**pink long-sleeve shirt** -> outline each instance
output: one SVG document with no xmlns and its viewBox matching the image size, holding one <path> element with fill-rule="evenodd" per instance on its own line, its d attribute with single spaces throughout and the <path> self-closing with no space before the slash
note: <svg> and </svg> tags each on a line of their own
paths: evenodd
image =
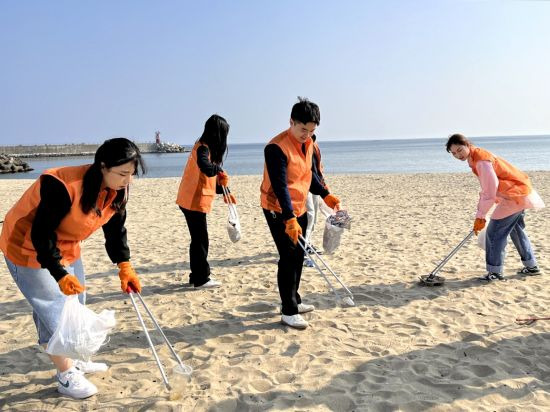
<svg viewBox="0 0 550 412">
<path fill-rule="evenodd" d="M 481 191 L 477 208 L 476 218 L 484 219 L 491 208 L 496 202 L 497 204 L 491 216 L 492 219 L 502 219 L 519 212 L 525 209 L 534 207 L 528 196 L 517 198 L 514 200 L 506 198 L 497 192 L 499 182 L 496 174 L 490 161 L 478 161 L 476 167 L 481 187 Z"/>
</svg>

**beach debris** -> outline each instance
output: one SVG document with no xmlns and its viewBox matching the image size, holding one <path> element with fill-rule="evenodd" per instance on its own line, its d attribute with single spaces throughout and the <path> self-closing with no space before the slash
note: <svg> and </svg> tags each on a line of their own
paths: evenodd
<svg viewBox="0 0 550 412">
<path fill-rule="evenodd" d="M 298 242 L 302 248 L 309 259 L 310 259 L 314 266 L 325 280 L 331 290 L 335 295 L 338 301 L 342 302 L 345 306 L 355 306 L 352 293 L 342 281 L 336 274 L 321 257 L 315 248 L 300 234 Z M 335 289 L 332 284 L 332 283 L 326 275 L 323 270 L 319 265 L 316 260 L 319 260 L 323 265 L 325 269 L 329 271 L 343 288 L 347 296 L 343 298 L 340 295 Z M 313 259 L 314 255 L 316 259 Z"/>
<path fill-rule="evenodd" d="M 527 318 L 516 318 L 516 323 L 520 325 L 530 325 L 539 320 L 550 320 L 550 317 L 531 317 Z"/>
<path fill-rule="evenodd" d="M 474 231 L 472 230 L 433 270 L 428 275 L 424 275 L 420 276 L 420 285 L 425 286 L 442 286 L 446 280 L 441 276 L 435 276 L 439 271 L 470 239 L 474 235 Z"/>
</svg>

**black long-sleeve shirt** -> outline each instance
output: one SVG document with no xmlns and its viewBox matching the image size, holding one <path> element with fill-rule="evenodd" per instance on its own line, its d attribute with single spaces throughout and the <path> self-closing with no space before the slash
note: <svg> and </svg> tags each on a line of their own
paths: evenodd
<svg viewBox="0 0 550 412">
<path fill-rule="evenodd" d="M 207 146 L 202 145 L 197 148 L 197 164 L 201 172 L 205 174 L 208 177 L 212 177 L 217 176 L 218 173 L 223 172 L 223 169 L 218 164 L 212 163 L 209 159 L 209 150 Z M 216 194 L 222 194 L 223 192 L 220 184 L 216 184 Z"/>
<path fill-rule="evenodd" d="M 41 177 L 40 202 L 38 206 L 31 230 L 31 239 L 37 254 L 37 260 L 43 268 L 47 268 L 57 282 L 68 273 L 60 262 L 62 258 L 60 251 L 57 247 L 57 235 L 55 231 L 63 219 L 70 211 L 72 204 L 69 194 L 63 184 L 54 177 L 46 175 Z M 105 245 L 108 255 L 114 264 L 130 260 L 130 251 L 127 245 L 127 233 L 124 225 L 126 218 L 126 210 L 121 213 L 115 213 L 109 221 L 102 226 L 105 238 Z"/>
<path fill-rule="evenodd" d="M 282 215 L 283 219 L 289 219 L 294 216 L 287 180 L 287 170 L 288 162 L 287 158 L 280 147 L 276 144 L 268 144 L 264 150 L 265 161 L 268 174 L 272 188 L 278 200 L 282 210 Z M 319 195 L 323 198 L 327 196 L 329 192 L 323 185 L 320 180 L 319 175 L 315 166 L 315 162 L 312 162 L 312 178 L 309 191 L 315 195 Z M 305 153 L 305 144 L 302 144 L 302 152 Z"/>
</svg>

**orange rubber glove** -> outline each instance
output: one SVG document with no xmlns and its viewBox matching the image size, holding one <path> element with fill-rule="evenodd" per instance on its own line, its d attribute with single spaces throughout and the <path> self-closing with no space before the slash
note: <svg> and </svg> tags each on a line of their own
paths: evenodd
<svg viewBox="0 0 550 412">
<path fill-rule="evenodd" d="M 218 180 L 218 183 L 222 186 L 223 186 L 227 187 L 229 182 L 229 177 L 226 172 L 222 171 L 223 172 L 219 172 L 217 176 Z"/>
<path fill-rule="evenodd" d="M 119 277 L 121 281 L 121 288 L 124 293 L 128 293 L 127 289 L 129 285 L 133 291 L 141 292 L 141 287 L 139 279 L 137 275 L 130 262 L 122 262 L 118 264 L 119 269 Z"/>
<path fill-rule="evenodd" d="M 476 218 L 474 222 L 473 229 L 476 235 L 478 235 L 479 231 L 480 231 L 485 227 L 486 221 L 485 219 Z"/>
<path fill-rule="evenodd" d="M 58 281 L 59 289 L 66 295 L 71 295 L 78 294 L 82 293 L 85 289 L 85 287 L 81 285 L 77 277 L 73 275 L 67 274 Z"/>
<path fill-rule="evenodd" d="M 302 229 L 298 222 L 296 217 L 293 217 L 285 222 L 285 232 L 290 238 L 293 242 L 295 244 L 297 244 L 299 237 L 302 233 Z"/>
<path fill-rule="evenodd" d="M 330 194 L 328 194 L 323 200 L 328 207 L 336 211 L 340 209 L 340 200 L 337 196 Z"/>
<path fill-rule="evenodd" d="M 231 194 L 228 194 L 229 199 L 229 203 L 236 204 L 237 204 L 236 198 L 235 198 L 233 194 L 229 193 Z M 223 199 L 226 204 L 228 203 L 228 200 L 226 196 L 223 196 Z"/>
</svg>

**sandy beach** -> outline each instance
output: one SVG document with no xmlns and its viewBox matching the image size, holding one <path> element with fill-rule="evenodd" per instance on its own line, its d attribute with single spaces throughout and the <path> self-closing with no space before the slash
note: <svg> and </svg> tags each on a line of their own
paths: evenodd
<svg viewBox="0 0 550 412">
<path fill-rule="evenodd" d="M 352 229 L 345 233 L 337 253 L 323 256 L 354 293 L 356 307 L 340 307 L 321 276 L 314 268 L 304 268 L 300 291 L 305 303 L 313 303 L 317 310 L 304 316 L 312 326 L 302 332 L 281 325 L 276 277 L 277 254 L 259 204 L 260 176 L 233 176 L 229 186 L 238 199 L 243 239 L 233 245 L 226 232 L 227 206 L 218 198 L 208 219 L 210 239 L 210 262 L 215 277 L 224 283 L 219 290 L 195 290 L 187 284 L 189 269 L 187 225 L 175 202 L 179 178 L 137 179 L 131 188 L 127 225 L 132 258 L 143 285 L 143 296 L 184 362 L 194 368 L 191 380 L 167 393 L 128 296 L 121 293 L 116 268 L 107 257 L 101 230 L 83 243 L 83 261 L 87 273 L 88 305 L 94 310 L 115 309 L 118 323 L 108 342 L 93 359 L 110 364 L 109 371 L 89 376 L 100 394 L 81 402 L 60 396 L 56 391 L 53 366 L 39 349 L 30 307 L 17 288 L 4 263 L 0 264 L 0 409 L 14 411 L 56 410 L 147 411 L 250 411 L 275 410 L 326 411 L 550 411 L 550 321 L 539 321 L 526 327 L 515 324 L 516 316 L 550 316 L 548 305 L 550 266 L 550 208 L 527 212 L 526 223 L 543 275 L 526 277 L 514 274 L 522 265 L 510 242 L 504 271 L 509 281 L 485 284 L 476 279 L 485 273 L 484 253 L 474 240 L 465 246 L 440 272 L 447 280 L 443 287 L 428 288 L 417 285 L 418 276 L 429 273 L 471 230 L 479 189 L 478 181 L 471 173 L 445 174 L 327 176 L 327 182 L 354 219 Z M 0 180 L 0 220 L 30 184 L 30 180 Z M 529 172 L 541 197 L 550 205 L 550 172 Z M 158 352 L 169 373 L 175 364 L 169 352 L 149 323 Z M 323 221 L 319 218 L 313 240 L 315 245 L 322 245 Z"/>
</svg>

